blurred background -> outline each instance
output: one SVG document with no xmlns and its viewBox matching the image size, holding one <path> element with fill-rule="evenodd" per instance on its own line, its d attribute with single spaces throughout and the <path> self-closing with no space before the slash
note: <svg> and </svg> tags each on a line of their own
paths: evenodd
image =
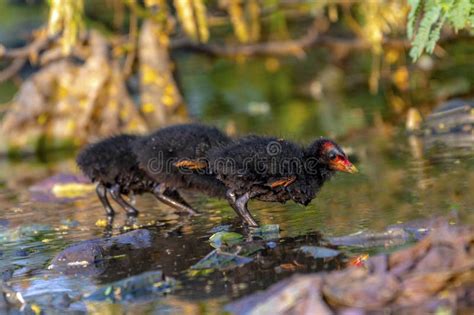
<svg viewBox="0 0 474 315">
<path fill-rule="evenodd" d="M 334 137 L 361 171 L 356 175 L 337 175 L 308 207 L 252 202 L 253 213 L 261 224 L 279 223 L 281 237 L 312 238 L 317 233 L 331 236 L 370 231 L 382 231 L 389 225 L 436 216 L 450 217 L 459 222 L 474 224 L 474 36 L 474 3 L 470 0 L 280 0 L 1 0 L 0 5 L 0 244 L 1 268 L 11 268 L 17 287 L 36 297 L 54 286 L 61 293 L 69 282 L 49 276 L 46 266 L 55 254 L 70 243 L 103 236 L 103 210 L 90 185 L 83 190 L 54 194 L 54 185 L 79 173 L 74 161 L 77 150 L 85 144 L 122 132 L 143 133 L 178 122 L 197 121 L 214 124 L 234 137 L 248 133 L 270 134 L 305 143 L 319 136 Z M 218 309 L 223 297 L 231 299 L 265 287 L 295 271 L 281 273 L 280 263 L 285 255 L 268 258 L 269 264 L 207 275 L 197 281 L 186 273 L 190 266 L 211 251 L 207 239 L 219 225 L 234 226 L 235 215 L 226 202 L 199 196 L 187 196 L 191 203 L 207 214 L 185 224 L 178 238 L 161 238 L 153 254 L 144 255 L 152 262 L 130 259 L 130 268 L 102 270 L 92 279 L 80 279 L 70 289 L 86 288 L 84 283 L 104 283 L 142 271 L 160 269 L 183 282 L 183 289 L 176 295 L 194 300 L 193 307 L 205 307 L 199 301 L 213 297 L 208 307 Z M 136 199 L 138 209 L 145 209 L 138 218 L 140 225 L 156 221 L 182 225 L 182 218 L 147 195 Z M 307 265 L 308 271 L 336 268 L 330 264 Z M 381 246 L 369 253 L 391 250 Z M 175 254 L 164 257 L 163 248 Z M 192 251 L 182 249 L 192 243 Z M 53 311 L 62 308 L 53 303 Z M 160 309 L 154 303 L 149 310 Z"/>
<path fill-rule="evenodd" d="M 226 0 L 214 1 L 192 0 L 99 0 L 95 1 L 39 0 L 7 0 L 0 3 L 0 71 L 1 133 L 0 150 L 4 153 L 48 151 L 53 148 L 77 147 L 98 138 L 125 131 L 139 132 L 190 119 L 213 123 L 233 134 L 251 132 L 276 134 L 297 139 L 325 135 L 342 138 L 376 129 L 377 136 L 392 135 L 404 127 L 409 115 L 411 128 L 418 127 L 422 116 L 426 116 L 438 104 L 451 98 L 473 96 L 474 45 L 469 32 L 472 28 L 469 1 L 458 1 L 450 6 L 442 6 L 453 1 L 411 1 L 418 6 L 410 10 L 409 1 L 297 0 Z M 422 54 L 425 49 L 432 54 Z"/>
</svg>

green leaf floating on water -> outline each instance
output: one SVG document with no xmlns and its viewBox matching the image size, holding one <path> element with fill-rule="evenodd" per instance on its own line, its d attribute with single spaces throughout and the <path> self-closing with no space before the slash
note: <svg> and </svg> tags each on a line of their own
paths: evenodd
<svg viewBox="0 0 474 315">
<path fill-rule="evenodd" d="M 279 239 L 279 233 L 280 229 L 278 224 L 267 224 L 261 226 L 257 228 L 253 228 L 250 233 L 254 236 L 261 238 L 265 240 Z"/>
<path fill-rule="evenodd" d="M 313 257 L 314 258 L 327 258 L 339 256 L 338 255 L 342 253 L 340 251 L 324 247 L 312 246 L 302 246 L 297 250 L 302 252 Z"/>
<path fill-rule="evenodd" d="M 211 246 L 215 248 L 219 248 L 222 246 L 231 246 L 240 243 L 243 239 L 243 235 L 233 232 L 221 231 L 214 234 L 209 238 L 210 244 Z"/>
<path fill-rule="evenodd" d="M 219 250 L 214 250 L 208 254 L 197 263 L 191 267 L 192 270 L 215 269 L 227 269 L 237 267 L 243 265 L 252 261 L 253 259 L 248 257 L 240 256 L 236 254 L 229 253 L 223 252 Z"/>
<path fill-rule="evenodd" d="M 150 271 L 115 282 L 111 283 L 100 288 L 88 295 L 85 299 L 87 301 L 107 301 L 111 302 L 128 301 L 132 301 L 138 299 L 142 299 L 153 294 L 164 294 L 172 291 L 176 284 L 175 280 L 170 278 L 164 277 L 161 271 Z"/>
<path fill-rule="evenodd" d="M 215 249 L 190 268 L 189 273 L 190 276 L 205 275 L 216 270 L 230 269 L 238 267 L 253 261 L 252 257 L 246 257 L 254 254 L 264 248 L 262 244 L 257 242 L 243 243 L 244 237 L 243 235 L 233 232 L 221 231 L 212 235 L 209 239 L 210 243 Z M 251 234 L 265 240 L 279 238 L 279 226 L 275 224 L 270 224 L 252 230 Z M 227 251 L 231 251 L 234 253 L 225 252 L 220 249 L 224 246 Z"/>
</svg>

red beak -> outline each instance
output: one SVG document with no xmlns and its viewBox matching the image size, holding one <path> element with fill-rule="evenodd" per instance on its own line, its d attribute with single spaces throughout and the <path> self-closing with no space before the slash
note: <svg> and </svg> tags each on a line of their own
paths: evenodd
<svg viewBox="0 0 474 315">
<path fill-rule="evenodd" d="M 331 162 L 331 168 L 338 171 L 345 172 L 353 174 L 358 172 L 358 169 L 346 158 L 344 158 L 340 157 Z"/>
</svg>

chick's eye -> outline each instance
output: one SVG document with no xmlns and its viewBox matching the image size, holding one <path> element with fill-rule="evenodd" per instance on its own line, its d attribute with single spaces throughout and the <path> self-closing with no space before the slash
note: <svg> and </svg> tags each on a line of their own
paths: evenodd
<svg viewBox="0 0 474 315">
<path fill-rule="evenodd" d="M 329 155 L 329 159 L 332 160 L 333 160 L 337 157 L 336 153 L 332 152 L 330 152 Z"/>
</svg>

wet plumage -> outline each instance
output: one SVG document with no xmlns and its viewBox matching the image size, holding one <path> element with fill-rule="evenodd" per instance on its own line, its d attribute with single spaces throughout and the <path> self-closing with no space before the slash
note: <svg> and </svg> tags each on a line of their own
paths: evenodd
<svg viewBox="0 0 474 315">
<path fill-rule="evenodd" d="M 139 194 L 152 191 L 155 183 L 146 173 L 139 168 L 137 159 L 132 150 L 132 145 L 140 136 L 122 134 L 111 137 L 90 145 L 83 149 L 78 155 L 76 160 L 77 164 L 83 173 L 93 181 L 97 183 L 96 192 L 109 218 L 113 217 L 115 212 L 107 196 L 111 196 L 121 207 L 125 209 L 130 216 L 136 216 L 138 211 L 121 196 L 132 194 Z"/>
<path fill-rule="evenodd" d="M 341 148 L 331 140 L 325 139 L 318 139 L 306 148 L 300 146 L 292 142 L 271 137 L 250 136 L 241 139 L 227 146 L 210 150 L 208 157 L 208 169 L 227 187 L 227 197 L 231 205 L 246 223 L 252 226 L 258 225 L 247 210 L 247 203 L 249 199 L 255 199 L 274 202 L 284 202 L 291 200 L 304 205 L 309 204 L 323 185 L 337 170 L 349 172 L 354 172 L 355 168 L 348 160 Z"/>
<path fill-rule="evenodd" d="M 96 192 L 110 217 L 115 213 L 108 200 L 108 194 L 131 215 L 136 215 L 138 211 L 121 196 L 131 193 L 138 194 L 150 191 L 158 200 L 177 209 L 191 213 L 196 213 L 178 193 L 183 190 L 195 191 L 214 197 L 225 197 L 236 212 L 249 226 L 258 226 L 246 206 L 250 199 L 275 202 L 284 202 L 291 200 L 304 205 L 309 204 L 326 181 L 338 170 L 351 173 L 357 171 L 340 147 L 333 141 L 326 139 L 318 139 L 307 147 L 302 147 L 290 141 L 272 137 L 250 136 L 236 140 L 232 140 L 216 128 L 197 124 L 184 124 L 171 126 L 158 130 L 147 136 L 122 135 L 109 138 L 87 147 L 78 155 L 77 162 L 82 171 L 93 181 L 98 183 Z"/>
<path fill-rule="evenodd" d="M 119 184 L 121 188 L 121 193 L 125 194 L 134 193 L 141 193 L 149 190 L 154 182 L 147 174 L 138 167 L 138 162 L 136 157 L 132 150 L 132 144 L 140 136 L 123 134 L 123 135 L 114 136 L 88 146 L 81 151 L 77 157 L 76 162 L 83 173 L 94 182 L 102 183 L 105 187 L 110 188 L 115 184 Z"/>
<path fill-rule="evenodd" d="M 230 138 L 214 127 L 197 124 L 187 124 L 171 126 L 157 131 L 136 141 L 134 145 L 134 153 L 137 155 L 140 167 L 143 170 L 155 181 L 163 184 L 166 188 L 174 190 L 187 190 L 200 192 L 215 197 L 223 197 L 225 194 L 225 186 L 212 175 L 202 170 L 196 170 L 184 169 L 175 165 L 178 161 L 187 160 L 199 161 L 207 156 L 207 152 L 211 149 L 219 148 L 233 142 Z"/>
<path fill-rule="evenodd" d="M 138 210 L 125 199 L 122 195 L 151 193 L 160 201 L 178 210 L 193 214 L 197 212 L 181 197 L 178 190 L 193 190 L 207 193 L 212 196 L 223 196 L 225 192 L 225 186 L 212 175 L 197 171 L 189 171 L 183 172 L 173 165 L 173 161 L 182 157 L 197 159 L 206 155 L 207 151 L 211 148 L 231 142 L 228 137 L 215 128 L 196 124 L 185 124 L 172 126 L 157 130 L 148 136 L 124 135 L 114 136 L 88 146 L 81 151 L 77 158 L 77 164 L 84 174 L 97 184 L 96 192 L 110 219 L 115 212 L 109 201 L 108 196 L 112 197 L 120 206 L 126 210 L 129 216 L 134 216 L 138 215 Z"/>
</svg>

